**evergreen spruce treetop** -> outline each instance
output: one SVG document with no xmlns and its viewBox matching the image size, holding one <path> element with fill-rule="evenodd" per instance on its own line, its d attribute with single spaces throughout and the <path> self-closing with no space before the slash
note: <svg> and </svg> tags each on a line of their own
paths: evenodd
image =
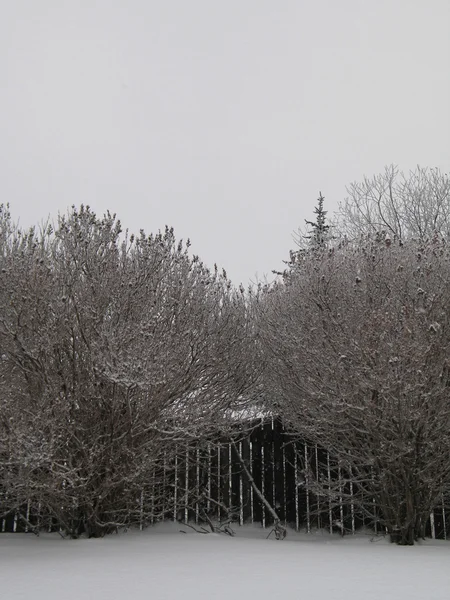
<svg viewBox="0 0 450 600">
<path fill-rule="evenodd" d="M 327 242 L 331 239 L 330 230 L 330 225 L 328 225 L 326 217 L 327 213 L 323 206 L 325 198 L 320 191 L 314 213 L 317 216 L 315 221 L 304 220 L 309 229 L 304 236 L 301 229 L 298 234 L 294 234 L 294 238 L 299 248 L 296 250 L 291 250 L 289 260 L 283 261 L 288 267 L 282 272 L 276 270 L 272 271 L 275 275 L 280 275 L 286 280 L 296 267 L 309 252 L 327 248 Z"/>
<path fill-rule="evenodd" d="M 311 221 L 305 219 L 305 224 L 311 228 L 308 233 L 309 234 L 303 237 L 309 241 L 309 247 L 312 249 L 317 249 L 325 247 L 330 235 L 329 231 L 330 227 L 326 222 L 327 211 L 325 211 L 323 205 L 325 199 L 319 191 L 319 197 L 317 201 L 317 205 L 314 210 L 316 217 L 315 222 Z"/>
</svg>

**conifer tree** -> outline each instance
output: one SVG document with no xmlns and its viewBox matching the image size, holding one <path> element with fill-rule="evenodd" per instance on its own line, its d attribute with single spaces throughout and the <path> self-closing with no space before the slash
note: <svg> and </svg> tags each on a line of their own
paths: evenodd
<svg viewBox="0 0 450 600">
<path fill-rule="evenodd" d="M 316 221 L 310 221 L 305 218 L 305 224 L 310 228 L 304 236 L 301 229 L 298 234 L 294 234 L 294 238 L 299 248 L 296 250 L 290 250 L 289 260 L 283 261 L 288 267 L 282 272 L 274 270 L 273 274 L 280 275 L 285 279 L 289 278 L 292 271 L 305 256 L 310 251 L 326 247 L 327 242 L 330 238 L 330 225 L 328 225 L 326 216 L 327 214 L 323 206 L 325 199 L 320 191 L 319 196 L 314 212 L 316 216 Z M 307 244 L 304 243 L 307 239 Z"/>
<path fill-rule="evenodd" d="M 326 218 L 327 212 L 324 208 L 324 198 L 321 192 L 319 192 L 319 197 L 317 201 L 317 205 L 314 210 L 314 214 L 316 215 L 316 219 L 314 222 L 305 219 L 305 224 L 311 228 L 306 236 L 304 236 L 309 242 L 310 248 L 315 249 L 322 248 L 325 246 L 330 234 L 330 227 L 327 223 L 327 219 Z"/>
</svg>

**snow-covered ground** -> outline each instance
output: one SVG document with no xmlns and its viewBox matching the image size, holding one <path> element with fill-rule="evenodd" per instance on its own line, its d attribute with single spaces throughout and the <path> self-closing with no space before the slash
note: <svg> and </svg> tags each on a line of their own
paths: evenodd
<svg viewBox="0 0 450 600">
<path fill-rule="evenodd" d="M 130 532 L 101 539 L 64 540 L 56 534 L 42 535 L 38 538 L 30 534 L 0 534 L 0 598 L 7 600 L 25 599 L 30 600 L 221 600 L 298 600 L 370 600 L 450 600 L 450 542 L 428 541 L 413 547 L 397 547 L 382 539 L 372 541 L 368 534 L 340 539 L 321 533 L 309 536 L 290 533 L 285 541 L 265 540 L 266 531 L 246 528 L 236 528 L 237 536 L 201 535 L 187 529 L 187 534 L 180 533 L 181 525 L 164 525 L 141 532 Z"/>
</svg>

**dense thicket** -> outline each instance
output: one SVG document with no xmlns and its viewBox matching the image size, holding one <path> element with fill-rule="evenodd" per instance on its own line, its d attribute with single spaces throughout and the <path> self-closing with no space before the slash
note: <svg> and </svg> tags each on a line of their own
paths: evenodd
<svg viewBox="0 0 450 600">
<path fill-rule="evenodd" d="M 224 275 L 208 270 L 169 229 L 155 235 L 121 236 L 120 223 L 110 214 L 99 220 L 88 208 L 73 209 L 68 216 L 60 219 L 56 230 L 20 232 L 12 223 L 5 207 L 0 210 L 0 464 L 1 514 L 5 514 L 31 500 L 41 511 L 54 515 L 62 527 L 75 535 L 81 527 L 96 536 L 119 525 L 142 521 L 141 493 L 158 475 L 175 451 L 176 445 L 226 426 L 225 413 L 239 405 L 254 379 L 247 304 L 242 293 L 234 290 Z"/>
<path fill-rule="evenodd" d="M 352 483 L 361 509 L 373 514 L 373 501 L 381 509 L 381 523 L 402 543 L 413 543 L 423 532 L 431 510 L 440 501 L 450 482 L 450 411 L 449 378 L 450 330 L 450 245 L 438 236 L 427 243 L 394 243 L 382 236 L 355 244 L 342 244 L 335 248 L 312 252 L 297 263 L 289 278 L 268 290 L 260 302 L 260 332 L 266 357 L 266 389 L 268 397 L 277 399 L 277 409 L 301 436 L 328 449 Z"/>
<path fill-rule="evenodd" d="M 342 499 L 348 489 L 357 508 L 386 527 L 396 541 L 408 545 L 422 535 L 431 510 L 450 494 L 450 321 L 450 186 L 448 177 L 437 170 L 418 169 L 406 176 L 391 166 L 384 173 L 349 187 L 349 193 L 331 227 L 320 194 L 315 222 L 305 221 L 308 227 L 279 280 L 250 294 L 233 287 L 224 273 L 209 270 L 169 228 L 157 234 L 132 236 L 121 232 L 120 223 L 109 213 L 100 219 L 88 208 L 73 209 L 55 228 L 23 232 L 13 224 L 6 207 L 0 206 L 0 516 L 31 502 L 74 536 L 83 528 L 95 536 L 127 524 L 161 517 L 154 494 L 167 493 L 168 466 L 180 445 L 186 449 L 191 440 L 209 440 L 233 429 L 242 410 L 264 400 L 266 414 L 276 414 L 305 440 L 327 450 L 339 473 L 336 482 L 315 480 L 313 470 L 304 464 L 309 493 Z M 149 508 L 142 498 L 153 497 Z"/>
</svg>

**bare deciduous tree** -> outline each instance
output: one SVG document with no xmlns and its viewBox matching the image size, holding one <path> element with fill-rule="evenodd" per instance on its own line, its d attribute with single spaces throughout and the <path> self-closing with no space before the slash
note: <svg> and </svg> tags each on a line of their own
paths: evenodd
<svg viewBox="0 0 450 600">
<path fill-rule="evenodd" d="M 419 167 L 405 175 L 396 166 L 391 165 L 382 173 L 371 178 L 366 177 L 360 182 L 353 182 L 347 189 L 348 196 L 339 206 L 334 225 L 334 232 L 353 240 L 363 236 L 384 232 L 393 238 L 404 240 L 413 238 L 420 241 L 430 239 L 437 234 L 448 238 L 450 233 L 450 178 L 438 169 L 430 169 Z"/>
</svg>

